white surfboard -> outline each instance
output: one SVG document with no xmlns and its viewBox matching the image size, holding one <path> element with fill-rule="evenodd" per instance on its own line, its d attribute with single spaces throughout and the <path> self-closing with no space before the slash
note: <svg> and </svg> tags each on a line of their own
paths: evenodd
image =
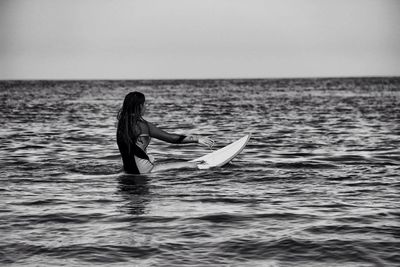
<svg viewBox="0 0 400 267">
<path fill-rule="evenodd" d="M 239 154 L 244 148 L 247 144 L 252 134 L 249 134 L 222 148 L 217 150 L 198 158 L 192 160 L 189 162 L 205 162 L 198 165 L 198 169 L 206 169 L 214 167 L 218 167 L 222 166 L 226 164 Z"/>
</svg>

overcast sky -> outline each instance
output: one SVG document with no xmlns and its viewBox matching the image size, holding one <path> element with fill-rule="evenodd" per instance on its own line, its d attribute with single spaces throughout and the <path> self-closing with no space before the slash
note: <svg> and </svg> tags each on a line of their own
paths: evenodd
<svg viewBox="0 0 400 267">
<path fill-rule="evenodd" d="M 400 1 L 396 0 L 0 0 L 0 79 L 163 79 L 186 78 L 255 78 L 300 77 L 365 76 L 400 75 Z"/>
</svg>

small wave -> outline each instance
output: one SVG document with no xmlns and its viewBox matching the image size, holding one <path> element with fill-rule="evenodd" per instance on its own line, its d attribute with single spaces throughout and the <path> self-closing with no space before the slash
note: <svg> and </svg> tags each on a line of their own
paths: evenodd
<svg viewBox="0 0 400 267">
<path fill-rule="evenodd" d="M 319 225 L 310 227 L 304 230 L 313 234 L 324 235 L 330 234 L 339 235 L 347 235 L 352 234 L 372 236 L 376 235 L 397 237 L 400 230 L 400 227 L 384 226 L 375 227 L 373 226 L 367 226 L 359 225 L 361 226 L 345 225 Z"/>
<path fill-rule="evenodd" d="M 16 216 L 15 221 L 23 221 L 35 224 L 50 223 L 74 224 L 81 224 L 89 222 L 95 220 L 105 219 L 109 217 L 104 214 L 98 213 L 85 214 L 79 213 L 66 213 L 58 212 L 60 213 L 55 213 L 39 215 L 38 214 L 32 215 L 24 215 Z"/>
<path fill-rule="evenodd" d="M 272 164 L 273 167 L 286 169 L 330 169 L 337 168 L 337 166 L 333 164 L 319 162 L 311 161 L 303 161 L 301 162 L 280 162 Z"/>
<path fill-rule="evenodd" d="M 148 223 L 167 223 L 179 220 L 182 218 L 175 216 L 170 217 L 164 216 L 145 216 L 141 215 L 143 216 L 133 217 L 135 218 L 130 218 L 130 221 L 134 221 Z"/>
<path fill-rule="evenodd" d="M 344 216 L 336 218 L 335 221 L 342 223 L 358 223 L 362 224 L 367 223 L 371 223 L 385 219 L 388 219 L 390 222 L 390 219 L 394 220 L 398 220 L 397 219 L 396 217 L 400 217 L 399 215 L 393 212 L 378 212 L 380 213 L 375 213 L 367 214 L 356 216 Z"/>
<path fill-rule="evenodd" d="M 38 206 L 45 205 L 55 205 L 60 204 L 60 201 L 53 199 L 43 199 L 39 200 L 26 201 L 20 202 L 14 202 L 13 205 L 24 206 L 33 206 L 40 205 Z"/>
<path fill-rule="evenodd" d="M 369 163 L 371 162 L 371 158 L 363 156 L 364 155 L 348 154 L 346 155 L 332 155 L 324 157 L 315 157 L 314 159 L 322 161 L 327 161 L 336 162 L 344 164 L 356 164 Z"/>
<path fill-rule="evenodd" d="M 145 245 L 141 246 L 127 246 L 107 244 L 78 244 L 59 246 L 52 246 L 36 245 L 24 243 L 14 243 L 0 247 L 0 250 L 5 252 L 5 254 L 9 256 L 2 262 L 7 263 L 19 262 L 23 259 L 26 259 L 30 257 L 45 256 L 55 257 L 59 259 L 66 259 L 75 258 L 85 262 L 96 263 L 102 263 L 125 262 L 133 258 L 139 258 L 144 259 L 159 254 L 160 250 L 156 247 L 149 246 Z"/>
<path fill-rule="evenodd" d="M 264 201 L 263 199 L 249 198 L 241 197 L 243 198 L 224 197 L 218 197 L 214 198 L 205 198 L 191 199 L 187 199 L 183 201 L 191 202 L 195 202 L 212 203 L 226 203 L 230 204 L 230 203 L 234 204 L 236 203 L 240 204 L 241 203 L 245 204 L 252 203 L 256 203 Z M 190 197 L 192 195 L 186 195 Z"/>
<path fill-rule="evenodd" d="M 287 213 L 261 213 L 259 214 L 214 214 L 197 217 L 186 218 L 186 220 L 199 220 L 208 221 L 214 223 L 232 223 L 242 221 L 263 219 L 268 218 L 268 219 L 283 220 L 287 221 L 288 220 L 311 219 L 316 219 L 317 216 L 309 214 Z"/>
<path fill-rule="evenodd" d="M 348 241 L 334 239 L 334 240 L 317 241 L 291 238 L 284 238 L 269 241 L 253 239 L 240 238 L 238 239 L 233 239 L 219 243 L 217 247 L 219 250 L 216 254 L 223 255 L 229 255 L 247 259 L 273 259 L 277 257 L 282 261 L 293 262 L 318 260 L 319 263 L 338 262 L 352 262 L 357 264 L 364 263 L 370 264 L 372 262 L 378 266 L 385 266 L 385 263 L 392 261 L 391 255 L 394 251 L 395 244 L 390 242 L 367 242 L 350 240 Z"/>
<path fill-rule="evenodd" d="M 66 167 L 66 170 L 70 172 L 75 173 L 91 175 L 108 175 L 117 174 L 121 172 L 121 166 L 117 163 L 104 165 L 99 162 L 93 162 L 89 161 L 91 162 L 80 162 Z"/>
</svg>

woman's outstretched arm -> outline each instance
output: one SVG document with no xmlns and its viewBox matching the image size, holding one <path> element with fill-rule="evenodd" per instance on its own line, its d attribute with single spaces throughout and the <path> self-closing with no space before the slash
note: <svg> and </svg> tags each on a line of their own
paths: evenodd
<svg viewBox="0 0 400 267">
<path fill-rule="evenodd" d="M 183 143 L 197 143 L 205 145 L 209 147 L 211 147 L 214 145 L 214 141 L 206 137 L 200 137 L 193 135 L 182 135 L 169 133 L 159 128 L 153 124 L 149 122 L 148 122 L 150 134 L 150 136 L 163 141 L 176 144 Z"/>
</svg>

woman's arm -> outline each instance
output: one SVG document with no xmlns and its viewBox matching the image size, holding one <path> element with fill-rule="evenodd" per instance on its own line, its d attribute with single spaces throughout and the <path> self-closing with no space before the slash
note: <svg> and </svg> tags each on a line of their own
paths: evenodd
<svg viewBox="0 0 400 267">
<path fill-rule="evenodd" d="M 199 137 L 192 135 L 184 135 L 172 134 L 165 131 L 159 128 L 153 124 L 149 122 L 148 121 L 149 129 L 151 137 L 167 142 L 176 144 L 185 143 L 199 143 L 211 147 L 214 145 L 214 141 L 208 138 Z"/>
</svg>

